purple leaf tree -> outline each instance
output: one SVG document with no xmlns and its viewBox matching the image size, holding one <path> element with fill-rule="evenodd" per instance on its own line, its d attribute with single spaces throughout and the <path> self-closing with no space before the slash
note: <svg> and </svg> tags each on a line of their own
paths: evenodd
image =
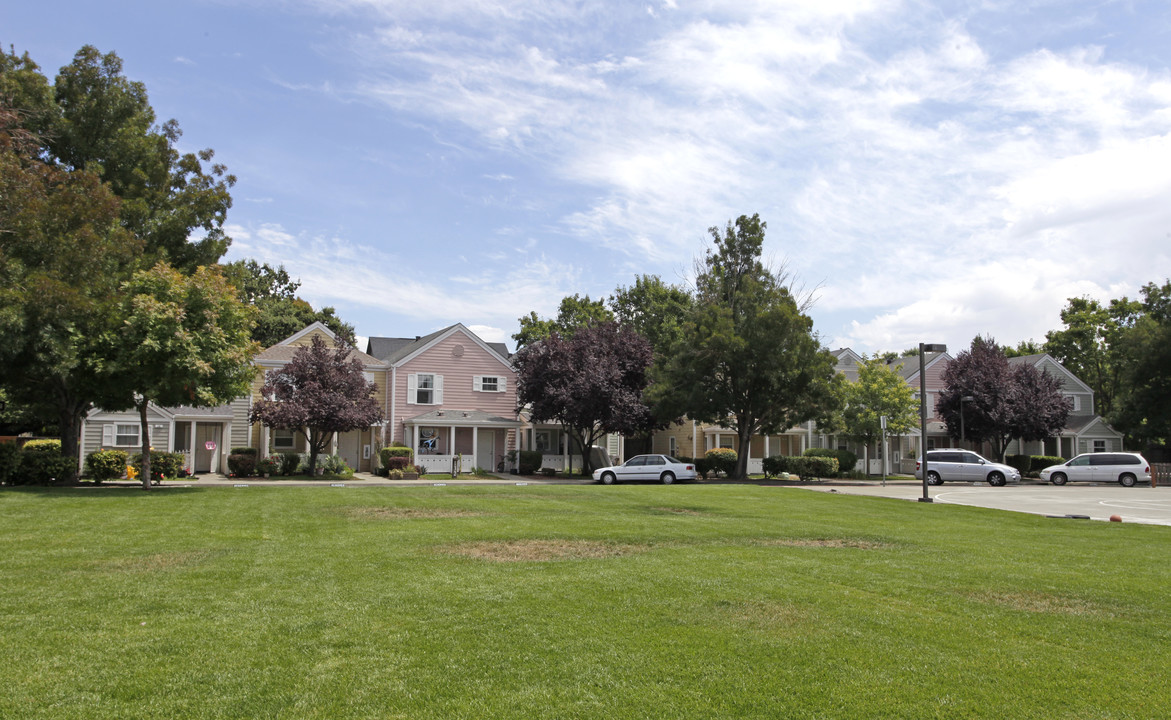
<svg viewBox="0 0 1171 720">
<path fill-rule="evenodd" d="M 1015 439 L 1035 441 L 1056 435 L 1064 428 L 1071 408 L 1071 402 L 1061 394 L 1061 381 L 1029 364 L 1011 365 L 1002 349 L 992 340 L 978 337 L 973 340 L 971 348 L 958 354 L 945 370 L 942 377 L 946 387 L 940 393 L 936 408 L 939 415 L 947 423 L 949 434 L 954 438 L 960 438 L 961 408 L 964 415 L 964 432 L 968 440 L 991 443 L 1002 463 L 1007 446 Z M 972 400 L 964 404 L 962 398 L 970 396 Z"/>
<path fill-rule="evenodd" d="M 513 360 L 518 372 L 518 405 L 530 407 L 533 421 L 560 422 L 575 440 L 583 457 L 583 475 L 593 471 L 588 449 L 607 433 L 615 432 L 631 434 L 648 429 L 653 422 L 650 410 L 641 397 L 649 382 L 648 371 L 653 359 L 651 346 L 641 335 L 608 321 L 579 329 L 568 339 L 554 332 L 540 342 L 524 346 Z"/>
<path fill-rule="evenodd" d="M 330 444 L 335 434 L 363 428 L 382 421 L 382 411 L 374 396 L 375 384 L 365 380 L 363 363 L 351 355 L 351 348 L 339 343 L 331 350 L 320 337 L 314 337 L 311 346 L 298 347 L 291 361 L 281 368 L 268 371 L 261 393 L 262 398 L 256 402 L 250 414 L 251 422 L 260 422 L 270 427 L 297 431 L 307 439 L 309 450 L 309 473 L 315 475 L 317 458 Z"/>
</svg>

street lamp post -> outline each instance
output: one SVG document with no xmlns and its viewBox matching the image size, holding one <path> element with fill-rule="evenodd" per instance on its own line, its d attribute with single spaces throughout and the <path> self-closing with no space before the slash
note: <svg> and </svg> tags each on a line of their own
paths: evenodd
<svg viewBox="0 0 1171 720">
<path fill-rule="evenodd" d="M 961 448 L 966 440 L 966 435 L 964 425 L 964 403 L 976 400 L 973 396 L 963 396 L 961 399 L 960 417 L 961 421 Z"/>
<path fill-rule="evenodd" d="M 927 403 L 925 373 L 925 353 L 930 352 L 946 353 L 946 344 L 929 344 L 919 343 L 920 403 L 921 427 L 920 448 L 923 495 L 918 502 L 933 502 L 928 493 L 928 463 L 926 451 L 927 437 Z"/>
</svg>

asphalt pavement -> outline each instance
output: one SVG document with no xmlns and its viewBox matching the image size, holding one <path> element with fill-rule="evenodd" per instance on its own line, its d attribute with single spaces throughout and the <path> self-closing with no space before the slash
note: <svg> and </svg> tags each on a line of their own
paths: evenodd
<svg viewBox="0 0 1171 720">
<path fill-rule="evenodd" d="M 1122 522 L 1165 525 L 1171 526 L 1171 487 L 1143 485 L 1127 488 L 1116 484 L 1082 483 L 1057 486 L 1046 484 L 1024 482 L 1018 485 L 992 487 L 984 483 L 946 483 L 940 486 L 928 486 L 928 496 L 936 503 L 947 503 L 1050 516 L 1087 516 L 1093 520 L 1108 521 L 1111 516 L 1119 516 Z M 877 481 L 835 483 L 829 480 L 822 483 L 800 486 L 815 491 L 894 498 L 915 501 L 923 496 L 922 482 L 892 481 L 884 487 Z"/>
</svg>

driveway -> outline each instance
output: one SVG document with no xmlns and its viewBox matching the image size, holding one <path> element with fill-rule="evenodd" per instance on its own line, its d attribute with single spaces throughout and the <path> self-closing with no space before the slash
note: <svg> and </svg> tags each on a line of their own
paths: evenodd
<svg viewBox="0 0 1171 720">
<path fill-rule="evenodd" d="M 1118 485 L 1089 483 L 1060 486 L 1024 482 L 1020 485 L 994 488 L 984 484 L 947 484 L 927 488 L 935 503 L 948 503 L 1052 516 L 1083 515 L 1096 520 L 1108 520 L 1113 515 L 1119 515 L 1123 522 L 1165 525 L 1171 526 L 1171 487 L 1153 488 L 1146 484 L 1126 489 Z M 811 490 L 914 500 L 923 496 L 921 482 L 894 481 L 882 487 L 880 482 L 840 482 L 827 481 L 823 484 L 800 486 Z"/>
</svg>

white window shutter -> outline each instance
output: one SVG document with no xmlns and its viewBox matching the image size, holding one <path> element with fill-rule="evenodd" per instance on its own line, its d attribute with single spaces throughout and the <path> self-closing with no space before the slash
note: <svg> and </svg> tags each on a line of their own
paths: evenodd
<svg viewBox="0 0 1171 720">
<path fill-rule="evenodd" d="M 478 392 L 483 390 L 483 376 L 473 376 L 473 390 Z"/>
<path fill-rule="evenodd" d="M 112 447 L 115 442 L 115 425 L 112 423 L 107 423 L 102 426 L 102 447 Z"/>
<path fill-rule="evenodd" d="M 506 392 L 506 378 L 503 376 L 497 378 L 498 388 L 498 392 Z"/>
<path fill-rule="evenodd" d="M 443 404 L 443 375 L 434 375 L 433 404 L 438 405 Z"/>
<path fill-rule="evenodd" d="M 407 375 L 407 395 L 406 402 L 409 404 L 417 404 L 417 374 L 412 373 Z"/>
</svg>

